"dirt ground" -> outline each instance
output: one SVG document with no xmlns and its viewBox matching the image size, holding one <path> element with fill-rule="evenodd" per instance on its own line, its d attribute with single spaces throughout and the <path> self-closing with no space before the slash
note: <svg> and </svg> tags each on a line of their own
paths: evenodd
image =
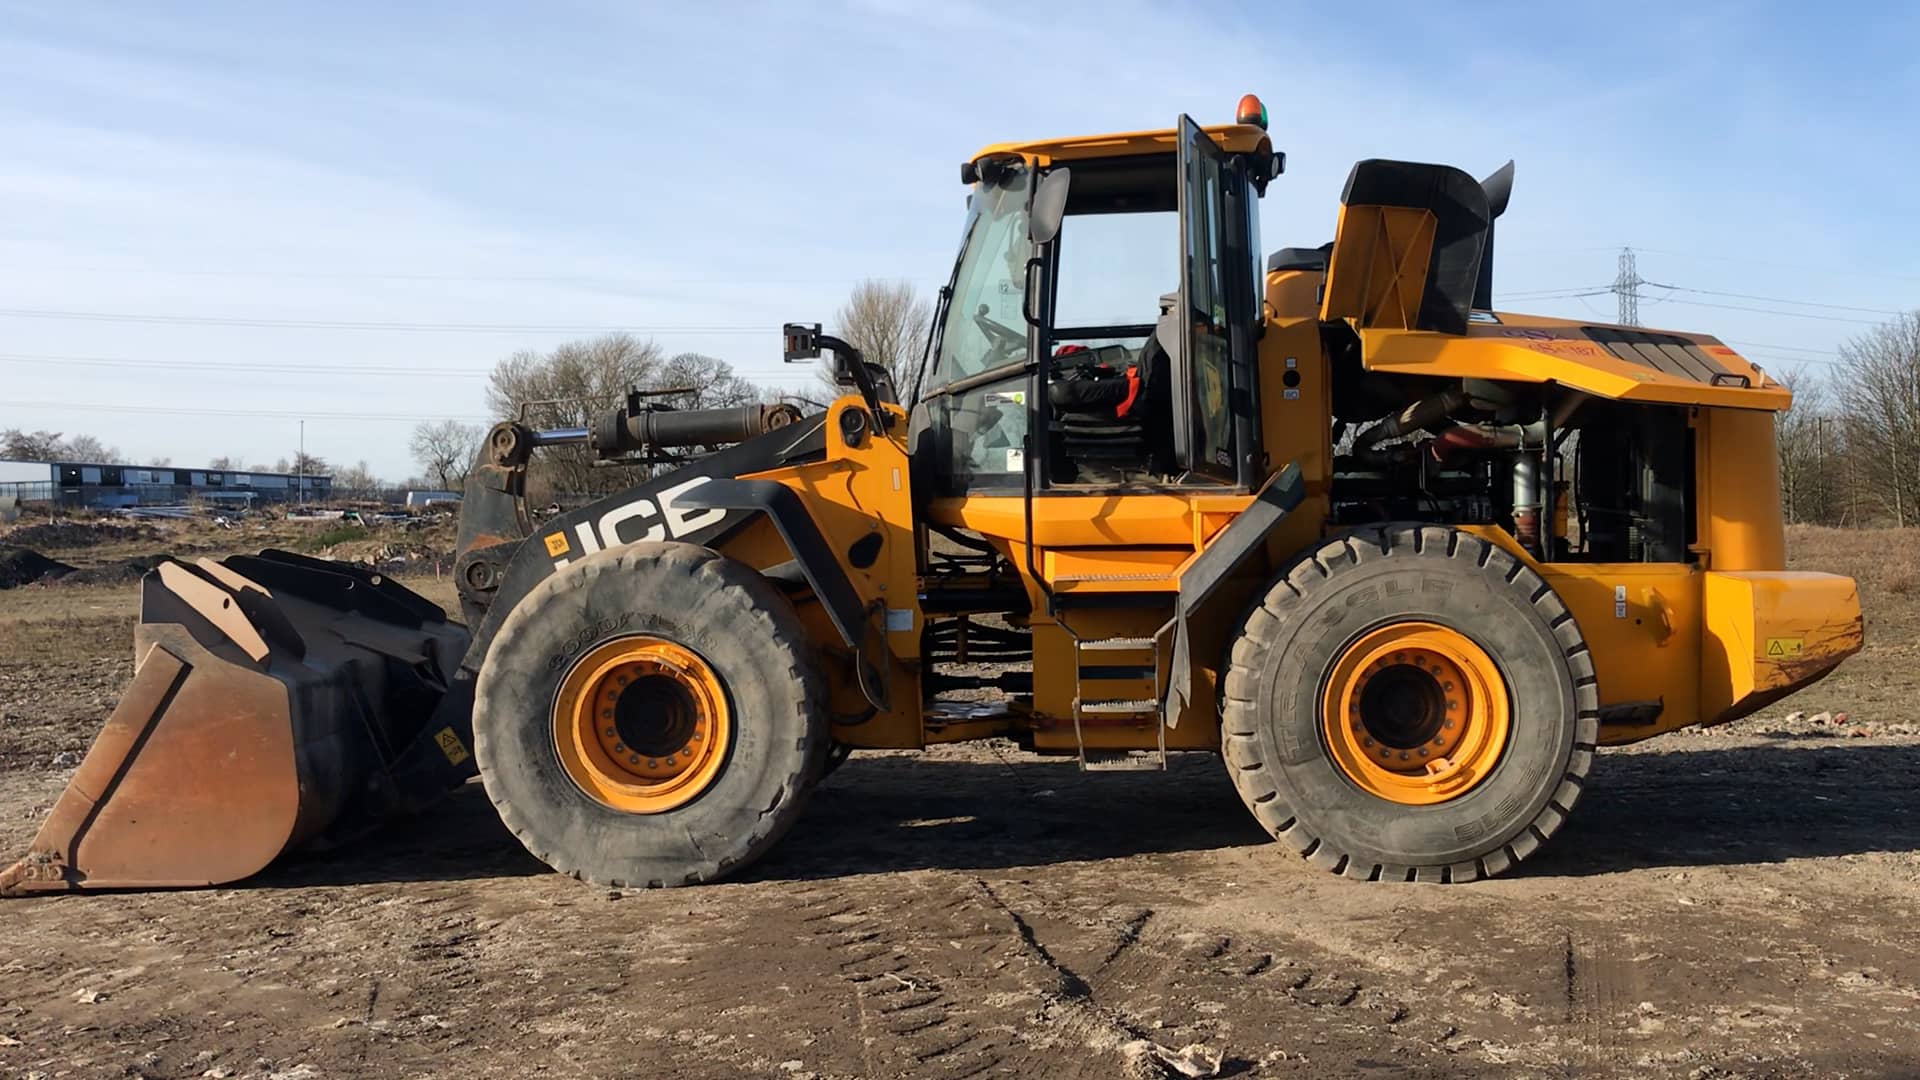
<svg viewBox="0 0 1920 1080">
<path fill-rule="evenodd" d="M 795 833 L 741 881 L 691 890 L 608 892 L 547 873 L 501 828 L 477 785 L 458 791 L 439 814 L 397 825 L 355 852 L 296 856 L 240 889 L 0 901 L 0 1075 L 103 1077 L 1101 1077 L 1207 1075 L 1256 1077 L 1415 1076 L 1895 1077 L 1920 1075 L 1920 734 L 1915 722 L 1920 594 L 1915 534 L 1795 532 L 1796 565 L 1855 572 L 1869 607 L 1868 649 L 1828 682 L 1736 725 L 1603 753 L 1569 826 L 1513 877 L 1464 886 L 1358 885 L 1312 871 L 1265 840 L 1211 756 L 1177 756 L 1169 773 L 1088 774 L 999 744 L 856 756 L 818 790 Z M 23 848 L 130 673 L 131 587 L 38 585 L 0 592 L 0 855 Z M 444 581 L 415 583 L 445 601 Z"/>
</svg>

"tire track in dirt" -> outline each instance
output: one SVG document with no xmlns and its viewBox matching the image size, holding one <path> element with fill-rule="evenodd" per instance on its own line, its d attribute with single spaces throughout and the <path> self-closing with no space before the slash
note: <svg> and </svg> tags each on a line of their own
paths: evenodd
<svg viewBox="0 0 1920 1080">
<path fill-rule="evenodd" d="M 1421 1012 L 1382 985 L 1379 976 L 1326 961 L 1297 941 L 1182 927 L 1178 914 L 1098 900 L 1064 901 L 1025 886 L 982 885 L 1031 944 L 1033 960 L 1054 968 L 1062 990 L 1052 996 L 1052 1013 L 1065 1019 L 1089 1046 L 1115 1050 L 1152 1076 L 1152 1061 L 1141 1062 L 1139 1039 L 1173 1050 L 1196 1042 L 1222 1055 L 1223 1067 L 1249 1075 L 1295 1068 L 1309 1059 L 1303 1046 L 1350 1046 L 1383 1062 L 1486 1075 L 1485 1063 L 1455 1059 L 1475 1044 L 1456 1024 L 1438 1013 Z M 1110 1062 L 1085 1070 L 1088 1076 L 1112 1075 Z M 1072 956 L 1086 958 L 1079 967 L 1062 959 Z"/>
<path fill-rule="evenodd" d="M 863 1075 L 938 1076 L 950 1080 L 987 1075 L 1019 1075 L 1024 1071 L 1017 1033 L 1025 990 L 1008 976 L 1009 944 L 972 888 L 947 886 L 928 889 L 915 882 L 911 896 L 859 897 L 834 887 L 801 896 L 796 915 L 815 946 L 828 951 L 835 974 L 850 993 L 857 1025 L 859 1069 Z"/>
</svg>

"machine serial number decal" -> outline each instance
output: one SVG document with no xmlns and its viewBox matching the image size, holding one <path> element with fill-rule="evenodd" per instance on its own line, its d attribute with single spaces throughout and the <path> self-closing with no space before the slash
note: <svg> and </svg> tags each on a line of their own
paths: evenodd
<svg viewBox="0 0 1920 1080">
<path fill-rule="evenodd" d="M 1588 357 L 1597 357 L 1607 355 L 1597 346 L 1584 342 L 1562 339 L 1540 340 L 1530 342 L 1528 347 L 1536 351 L 1556 355 Z"/>
</svg>

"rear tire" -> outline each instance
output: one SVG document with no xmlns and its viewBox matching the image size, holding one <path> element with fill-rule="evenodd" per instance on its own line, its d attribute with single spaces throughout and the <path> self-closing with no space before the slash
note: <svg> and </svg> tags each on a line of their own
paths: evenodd
<svg viewBox="0 0 1920 1080">
<path fill-rule="evenodd" d="M 1269 832 L 1316 867 L 1362 880 L 1457 882 L 1500 873 L 1534 853 L 1563 823 L 1581 793 L 1598 734 L 1597 687 L 1586 645 L 1570 613 L 1540 577 L 1509 554 L 1471 535 L 1442 527 L 1399 525 L 1367 529 L 1326 543 L 1281 574 L 1251 613 L 1232 649 L 1223 703 L 1223 754 L 1241 798 Z M 1462 734 L 1449 717 L 1480 716 L 1482 731 Z"/>
<path fill-rule="evenodd" d="M 645 542 L 604 551 L 567 566 L 529 593 L 503 622 L 479 674 L 474 715 L 475 752 L 487 791 L 503 821 L 534 855 L 563 874 L 614 887 L 673 886 L 714 880 L 757 859 L 792 825 L 825 763 L 827 718 L 806 635 L 789 601 L 753 569 L 700 546 Z M 647 668 L 619 668 L 624 649 L 639 657 L 661 656 L 699 674 L 684 704 L 660 704 L 675 692 L 669 680 L 634 705 L 635 717 L 654 716 L 667 744 L 633 754 L 634 770 L 672 760 L 665 755 L 724 736 L 724 746 L 668 782 L 619 771 L 630 748 L 621 745 L 617 756 L 592 749 L 595 732 L 582 729 L 587 755 L 598 754 L 597 775 L 624 782 L 596 788 L 566 717 L 581 715 L 595 728 L 595 701 L 609 701 L 631 682 L 637 691 Z M 595 664 L 612 673 L 590 686 L 582 714 L 568 711 Z M 620 734 L 630 743 L 645 722 L 622 713 Z M 621 800 L 620 790 L 650 792 L 665 788 L 669 794 Z"/>
</svg>

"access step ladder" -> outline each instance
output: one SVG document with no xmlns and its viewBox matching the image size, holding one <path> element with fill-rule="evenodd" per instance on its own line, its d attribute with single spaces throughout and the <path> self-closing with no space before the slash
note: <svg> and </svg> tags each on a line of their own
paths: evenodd
<svg viewBox="0 0 1920 1080">
<path fill-rule="evenodd" d="M 1165 770 L 1167 761 L 1165 727 L 1161 711 L 1163 692 L 1161 641 L 1167 638 L 1171 622 L 1151 637 L 1080 638 L 1062 624 L 1074 646 L 1075 681 L 1072 707 L 1075 741 L 1081 768 L 1085 771 Z M 1116 750 L 1086 747 L 1085 731 L 1092 728 L 1154 727 L 1157 751 Z"/>
</svg>

